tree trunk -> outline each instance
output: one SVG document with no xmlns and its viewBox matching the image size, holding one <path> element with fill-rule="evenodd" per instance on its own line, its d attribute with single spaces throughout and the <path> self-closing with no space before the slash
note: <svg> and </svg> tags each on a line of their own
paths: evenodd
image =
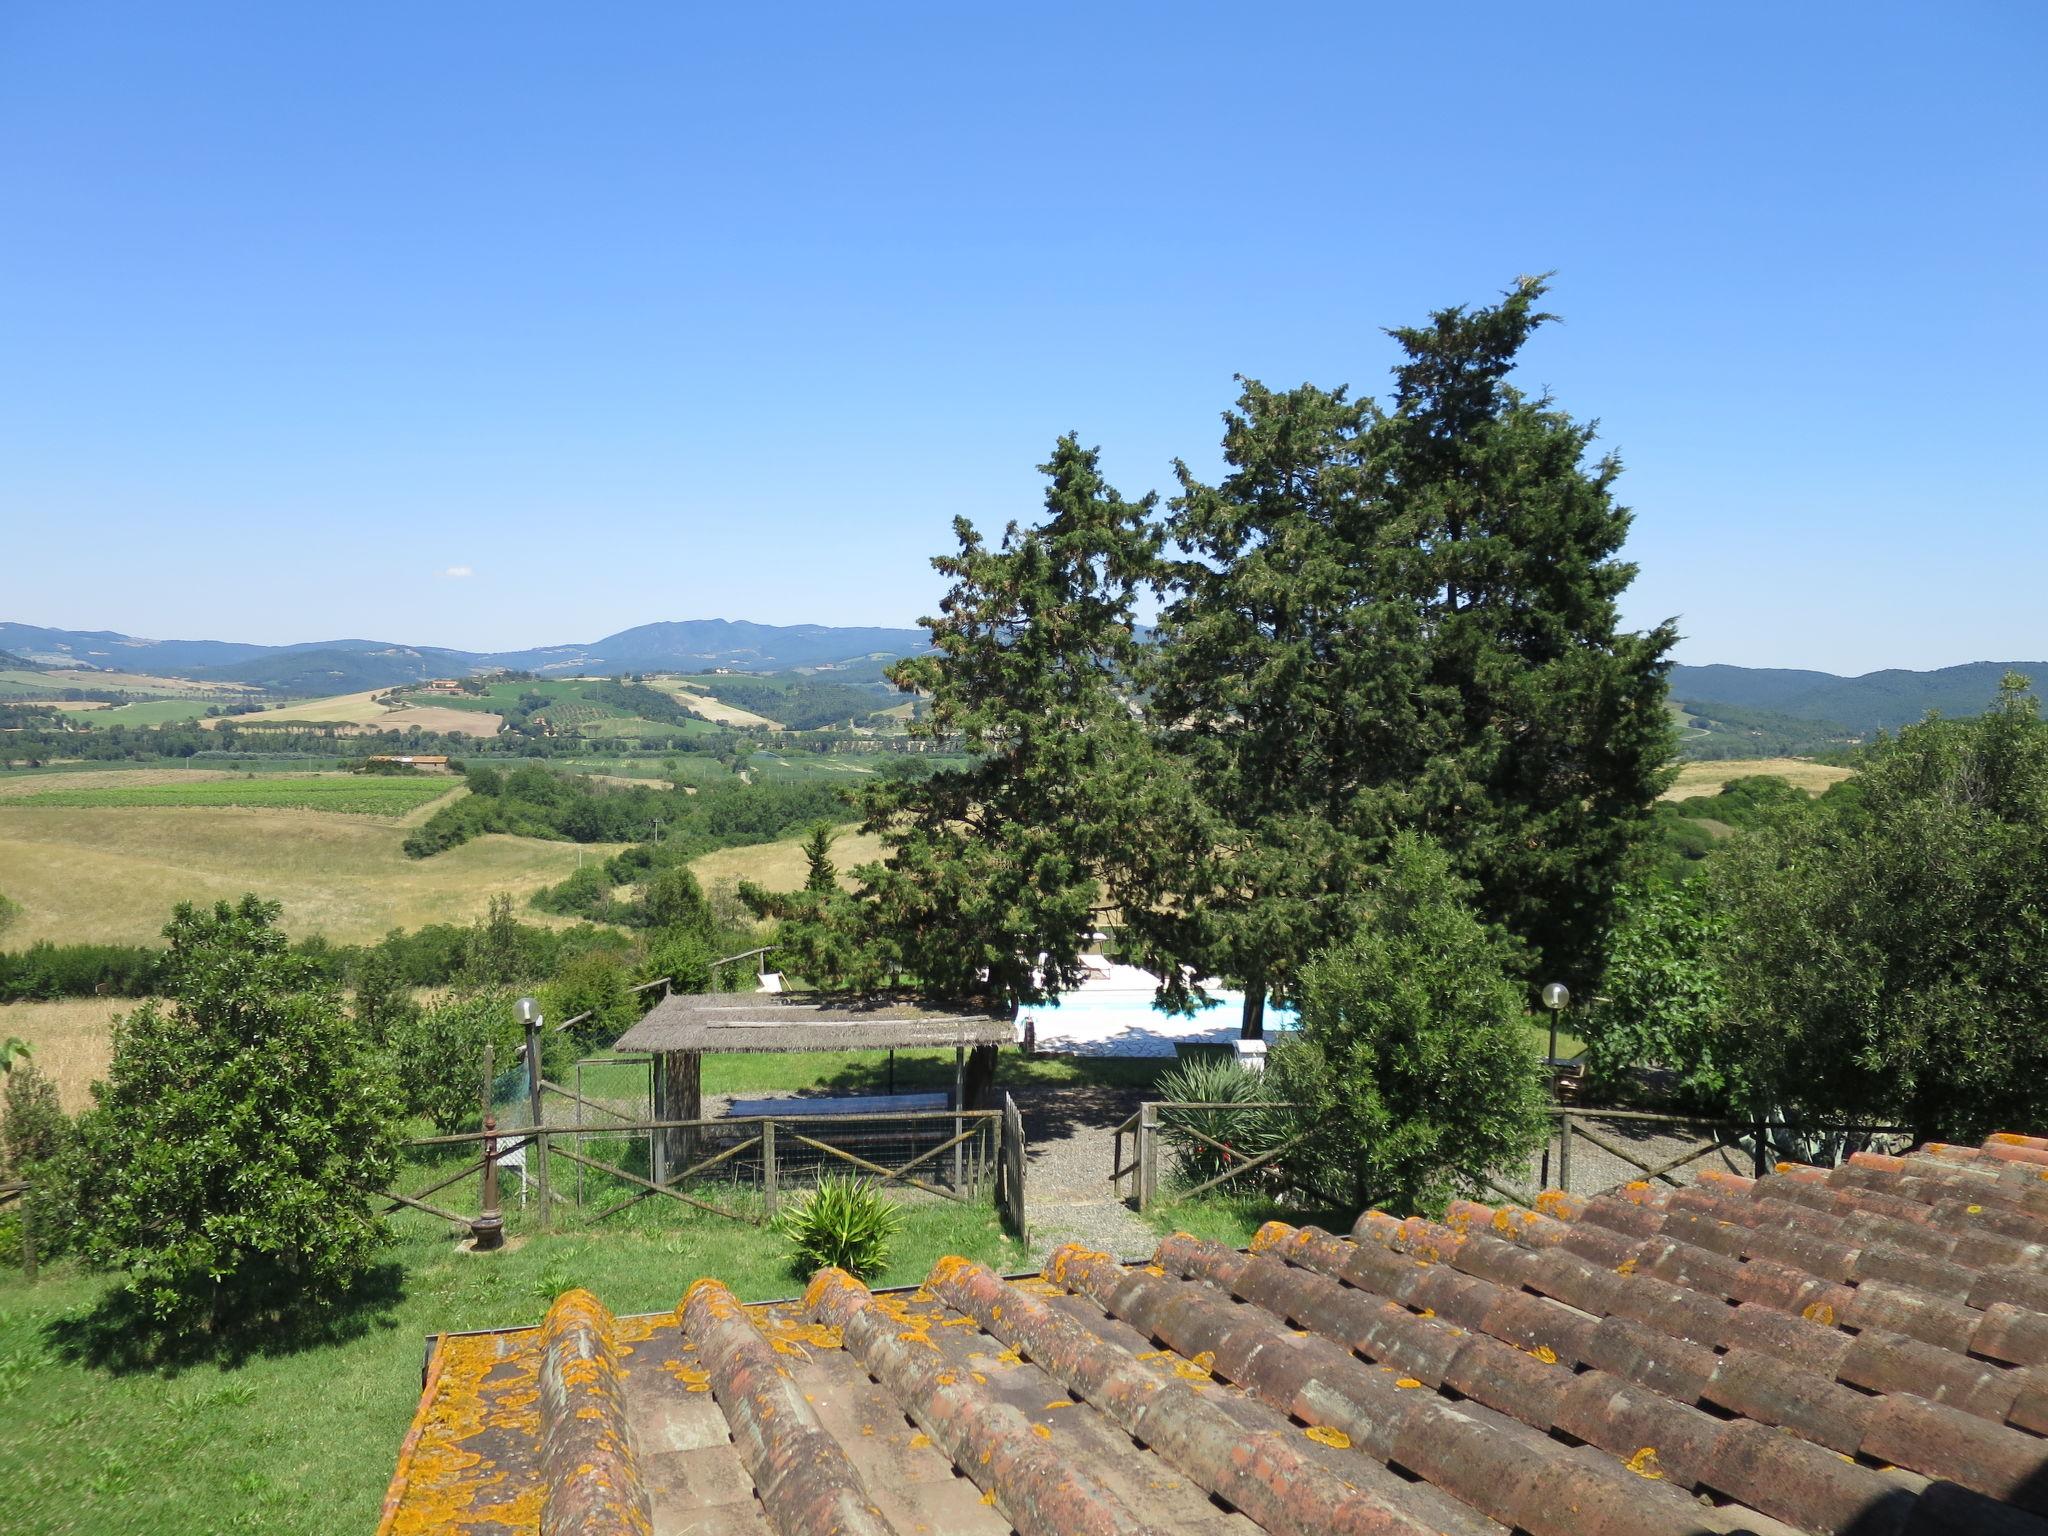
<svg viewBox="0 0 2048 1536">
<path fill-rule="evenodd" d="M 1262 1039 L 1265 992 L 1262 978 L 1256 978 L 1246 987 L 1241 1023 L 1241 1038 L 1248 1040 Z"/>
</svg>

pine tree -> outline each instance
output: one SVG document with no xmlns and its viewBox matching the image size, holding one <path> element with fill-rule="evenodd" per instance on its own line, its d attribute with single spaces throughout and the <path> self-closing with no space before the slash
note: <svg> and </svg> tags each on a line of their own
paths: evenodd
<svg viewBox="0 0 2048 1536">
<path fill-rule="evenodd" d="M 1150 496 L 1129 502 L 1102 479 L 1097 455 L 1070 434 L 1060 439 L 1047 465 L 1046 519 L 1028 528 L 1012 523 L 994 550 L 964 518 L 955 522 L 959 551 L 933 562 L 953 582 L 937 617 L 925 619 L 933 650 L 892 667 L 891 679 L 927 704 L 912 731 L 970 753 L 971 762 L 917 779 L 876 782 L 863 797 L 867 828 L 884 837 L 886 857 L 857 871 L 876 942 L 930 993 L 1029 1001 L 1077 985 L 1089 936 L 1110 902 L 1133 824 L 1151 797 L 1149 737 L 1133 706 L 1137 601 L 1155 572 L 1161 543 Z"/>
</svg>

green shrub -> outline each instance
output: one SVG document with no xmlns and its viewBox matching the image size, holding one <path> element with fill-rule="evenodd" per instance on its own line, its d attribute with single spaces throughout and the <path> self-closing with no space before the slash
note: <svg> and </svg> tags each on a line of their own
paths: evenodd
<svg viewBox="0 0 2048 1536">
<path fill-rule="evenodd" d="M 441 1134 L 453 1134 L 480 1126 L 484 1071 L 487 1055 L 496 1073 L 510 1066 L 522 1037 L 511 999 L 502 993 L 480 992 L 456 997 L 424 1010 L 414 1010 L 395 1019 L 387 1037 L 404 1111 L 429 1118 Z"/>
<path fill-rule="evenodd" d="M 127 1272 L 127 1289 L 145 1313 L 175 1332 L 309 1316 L 361 1281 L 390 1237 L 371 1198 L 396 1172 L 398 1102 L 386 1062 L 361 1034 L 334 990 L 319 984 L 306 962 L 289 953 L 276 904 L 248 896 L 206 911 L 181 903 L 167 928 L 170 1005 L 149 1002 L 115 1023 L 113 1061 L 60 1164 L 73 1208 L 91 1214 L 76 1233 L 88 1261 Z"/>
<path fill-rule="evenodd" d="M 571 957 L 541 990 L 540 999 L 548 1025 L 552 1030 L 582 1016 L 572 1029 L 578 1039 L 588 1042 L 609 1043 L 639 1018 L 639 1007 L 623 962 L 613 953 L 594 950 Z"/>
<path fill-rule="evenodd" d="M 1159 1126 L 1173 1157 L 1174 1175 L 1185 1184 L 1200 1184 L 1263 1154 L 1284 1142 L 1293 1133 L 1286 1111 L 1267 1108 L 1179 1109 L 1168 1106 L 1159 1111 Z M 1199 1055 L 1184 1061 L 1158 1079 L 1157 1090 L 1162 1099 L 1179 1103 L 1263 1104 L 1272 1102 L 1275 1092 L 1262 1073 L 1248 1070 L 1226 1055 Z M 1230 1181 L 1229 1189 L 1239 1192 L 1273 1182 L 1277 1169 Z"/>
<path fill-rule="evenodd" d="M 64 1114 L 54 1082 L 25 1056 L 15 1061 L 0 1092 L 0 1168 L 20 1174 L 61 1154 L 70 1133 L 70 1122 Z"/>
<path fill-rule="evenodd" d="M 1524 1035 L 1524 991 L 1513 978 L 1524 962 L 1518 945 L 1481 921 L 1440 847 L 1403 834 L 1370 885 L 1356 930 L 1304 968 L 1299 1031 L 1272 1044 L 1267 1074 L 1277 1098 L 1295 1104 L 1296 1125 L 1308 1139 L 1290 1162 L 1328 1197 L 1402 1212 L 1440 1208 L 1449 1197 L 1478 1190 L 1482 1176 L 1524 1161 L 1544 1135 L 1546 1099 L 1539 1068 Z"/>
<path fill-rule="evenodd" d="M 882 1194 L 879 1187 L 866 1179 L 828 1175 L 810 1192 L 787 1203 L 778 1216 L 775 1227 L 791 1243 L 790 1266 L 800 1277 L 826 1267 L 837 1267 L 859 1278 L 877 1274 L 888 1261 L 890 1239 L 900 1225 L 900 1209 Z"/>
<path fill-rule="evenodd" d="M 1738 1114 L 1753 1106 L 1736 1036 L 1731 1036 L 1726 1020 L 1725 986 L 1710 950 L 1727 923 L 1705 911 L 1703 882 L 1679 888 L 1628 893 L 1618 903 L 1619 920 L 1609 939 L 1609 958 L 1599 1000 L 1584 1012 L 1577 1027 L 1587 1041 L 1586 1064 L 1591 1085 L 1609 1096 L 1627 1092 L 1639 1067 L 1668 1070 L 1675 1107 L 1713 1114 Z"/>
</svg>

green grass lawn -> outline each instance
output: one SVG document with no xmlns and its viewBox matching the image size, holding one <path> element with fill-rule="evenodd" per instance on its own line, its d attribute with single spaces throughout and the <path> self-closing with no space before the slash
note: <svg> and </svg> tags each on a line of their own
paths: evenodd
<svg viewBox="0 0 2048 1536">
<path fill-rule="evenodd" d="M 94 1332 L 92 1318 L 111 1281 L 60 1266 L 32 1288 L 13 1276 L 0 1281 L 0 1524 L 12 1536 L 107 1536 L 128 1532 L 196 1536 L 243 1530 L 310 1536 L 371 1531 L 419 1392 L 425 1334 L 437 1331 L 537 1324 L 553 1296 L 575 1284 L 590 1289 L 618 1314 L 671 1309 L 694 1278 L 714 1273 L 751 1301 L 800 1292 L 775 1235 L 660 1201 L 623 1213 L 601 1230 L 524 1235 L 517 1249 L 492 1256 L 463 1255 L 430 1218 L 406 1215 L 392 1264 L 370 1296 L 324 1341 L 240 1359 L 219 1355 L 166 1364 L 117 1359 L 128 1339 Z M 940 1255 L 955 1251 L 1012 1272 L 1025 1261 L 987 1208 L 923 1205 L 907 1209 L 893 1260 L 876 1284 L 916 1284 Z M 514 1211 L 512 1229 L 530 1224 Z"/>
<path fill-rule="evenodd" d="M 8 799 L 9 805 L 78 808 L 231 807 L 327 811 L 399 817 L 450 792 L 458 782 L 442 776 L 390 777 L 356 775 L 308 776 L 274 775 L 250 778 L 38 791 Z"/>
</svg>

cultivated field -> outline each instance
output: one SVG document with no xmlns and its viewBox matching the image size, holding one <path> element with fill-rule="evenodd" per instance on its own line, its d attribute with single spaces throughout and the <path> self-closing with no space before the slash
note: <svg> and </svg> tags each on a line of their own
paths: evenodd
<svg viewBox="0 0 2048 1536">
<path fill-rule="evenodd" d="M 84 787 L 45 788 L 10 798 L 9 811 L 15 807 L 122 808 L 239 808 L 323 811 L 399 818 L 460 788 L 446 777 L 385 777 L 340 773 L 318 775 L 210 778 L 200 782 L 181 781 L 144 785 L 119 784 Z"/>
<path fill-rule="evenodd" d="M 89 1083 L 103 1077 L 111 1054 L 111 1022 L 115 1015 L 138 1006 L 138 999 L 84 998 L 55 1001 L 0 1004 L 0 1040 L 15 1036 L 29 1044 L 35 1065 L 56 1082 L 66 1113 L 75 1113 L 90 1105 Z"/>
<path fill-rule="evenodd" d="M 722 880 L 748 880 L 769 890 L 796 890 L 803 886 L 808 868 L 803 852 L 805 838 L 799 837 L 777 842 L 715 851 L 693 860 L 690 867 L 706 890 Z M 879 837 L 861 834 L 851 825 L 841 828 L 832 848 L 832 857 L 845 886 L 853 884 L 847 872 L 855 866 L 878 859 L 883 851 Z"/>
<path fill-rule="evenodd" d="M 685 707 L 714 723 L 736 726 L 761 727 L 771 731 L 782 731 L 782 725 L 757 714 L 723 703 L 674 678 L 655 678 L 649 680 L 649 685 L 673 696 Z"/>
<path fill-rule="evenodd" d="M 1671 800 L 1716 793 L 1726 783 L 1737 779 L 1768 775 L 1782 778 L 1811 794 L 1818 795 L 1834 784 L 1853 776 L 1854 770 L 1798 758 L 1765 758 L 1690 762 L 1680 767 L 1677 778 L 1660 798 Z"/>
<path fill-rule="evenodd" d="M 248 890 L 283 903 L 285 927 L 296 937 L 319 932 L 338 942 L 370 942 L 394 927 L 414 928 L 432 922 L 466 923 L 483 914 L 492 895 L 506 892 L 522 903 L 521 920 L 557 922 L 523 908 L 524 897 L 575 872 L 580 849 L 569 843 L 488 834 L 426 860 L 407 859 L 401 849 L 407 821 L 326 811 L 189 807 L 83 809 L 10 803 L 0 810 L 0 887 L 24 909 L 5 934 L 10 949 L 36 942 L 155 942 L 176 901 L 232 899 Z M 613 845 L 585 845 L 579 855 L 587 861 L 617 851 Z"/>
</svg>

